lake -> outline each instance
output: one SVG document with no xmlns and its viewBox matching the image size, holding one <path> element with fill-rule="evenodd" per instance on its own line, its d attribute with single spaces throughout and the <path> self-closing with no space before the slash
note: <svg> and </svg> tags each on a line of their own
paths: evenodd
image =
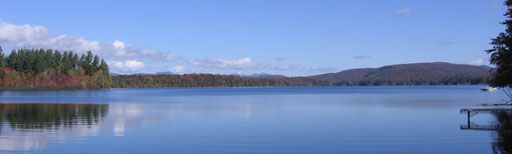
<svg viewBox="0 0 512 154">
<path fill-rule="evenodd" d="M 509 126 L 496 130 L 462 129 L 467 123 L 467 115 L 459 112 L 463 108 L 475 108 L 477 104 L 502 102 L 506 97 L 502 91 L 486 92 L 478 90 L 486 85 L 476 86 L 401 86 L 379 87 L 282 87 L 248 88 L 156 88 L 93 90 L 17 91 L 0 91 L 0 152 L 67 153 L 489 153 L 510 150 L 512 137 L 510 127 L 511 116 L 507 114 L 479 114 L 471 117 L 471 123 L 476 126 L 487 125 Z"/>
</svg>

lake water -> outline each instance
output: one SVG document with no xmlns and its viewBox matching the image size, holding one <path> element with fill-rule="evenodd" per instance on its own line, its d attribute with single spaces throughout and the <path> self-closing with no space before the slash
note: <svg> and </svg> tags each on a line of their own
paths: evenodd
<svg viewBox="0 0 512 154">
<path fill-rule="evenodd" d="M 510 114 L 479 114 L 470 118 L 473 125 L 493 125 L 510 126 L 506 129 L 490 130 L 462 129 L 461 125 L 467 125 L 467 115 L 459 113 L 461 108 L 474 108 L 476 104 L 489 103 L 499 103 L 506 98 L 502 91 L 484 92 L 478 90 L 485 85 L 478 86 L 421 86 L 399 87 L 282 87 L 260 88 L 158 88 L 136 89 L 31 91 L 0 91 L 0 152 L 77 153 L 492 153 L 511 149 Z"/>
</svg>

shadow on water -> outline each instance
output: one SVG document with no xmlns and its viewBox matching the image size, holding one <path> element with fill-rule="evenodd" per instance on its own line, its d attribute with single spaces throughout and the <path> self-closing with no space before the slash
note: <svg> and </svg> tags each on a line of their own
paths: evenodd
<svg viewBox="0 0 512 154">
<path fill-rule="evenodd" d="M 494 153 L 512 153 L 512 109 L 507 109 L 500 108 L 496 109 L 462 109 L 461 112 L 463 114 L 468 114 L 467 125 L 461 125 L 460 129 L 465 130 L 481 130 L 494 131 L 495 135 L 494 136 L 494 141 L 490 144 L 492 144 L 492 148 Z M 471 122 L 471 117 L 477 114 L 481 114 L 482 113 L 488 113 L 492 115 L 496 120 L 494 124 L 490 125 L 479 125 Z"/>
</svg>

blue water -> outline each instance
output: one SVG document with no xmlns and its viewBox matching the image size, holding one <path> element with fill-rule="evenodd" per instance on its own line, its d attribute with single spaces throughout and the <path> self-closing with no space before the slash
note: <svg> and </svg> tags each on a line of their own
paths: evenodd
<svg viewBox="0 0 512 154">
<path fill-rule="evenodd" d="M 259 88 L 158 88 L 94 90 L 18 91 L 0 91 L 0 152 L 63 153 L 492 153 L 493 149 L 499 151 L 500 135 L 495 130 L 462 130 L 461 125 L 467 124 L 467 115 L 458 113 L 461 108 L 472 108 L 481 103 L 499 103 L 506 98 L 502 91 L 488 92 L 479 91 L 482 86 L 420 86 L 398 87 L 281 87 Z M 496 116 L 491 114 L 481 114 L 471 118 L 473 123 L 485 125 L 497 123 Z"/>
</svg>

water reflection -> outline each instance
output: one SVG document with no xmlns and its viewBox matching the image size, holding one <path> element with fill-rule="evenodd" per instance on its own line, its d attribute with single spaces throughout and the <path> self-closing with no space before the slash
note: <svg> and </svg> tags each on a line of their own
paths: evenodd
<svg viewBox="0 0 512 154">
<path fill-rule="evenodd" d="M 108 105 L 104 104 L 0 104 L 0 150 L 23 150 L 40 149 L 45 147 L 50 139 L 56 139 L 60 140 L 73 139 L 80 136 L 84 136 L 97 135 L 99 128 L 99 124 L 108 113 Z"/>
<path fill-rule="evenodd" d="M 499 151 L 502 153 L 512 153 L 512 112 L 501 111 L 494 114 L 495 118 L 496 117 L 498 124 L 496 135 L 497 135 L 493 144 L 493 150 L 496 154 L 497 151 Z"/>
<path fill-rule="evenodd" d="M 467 114 L 468 118 L 467 125 L 461 125 L 461 130 L 482 130 L 495 131 L 493 135 L 494 139 L 492 143 L 492 149 L 494 153 L 512 153 L 512 109 L 503 109 L 500 108 L 496 109 L 462 109 L 461 112 Z M 481 113 L 488 113 L 492 114 L 495 118 L 495 122 L 488 125 L 481 125 L 471 122 L 471 117 L 475 115 Z"/>
</svg>

